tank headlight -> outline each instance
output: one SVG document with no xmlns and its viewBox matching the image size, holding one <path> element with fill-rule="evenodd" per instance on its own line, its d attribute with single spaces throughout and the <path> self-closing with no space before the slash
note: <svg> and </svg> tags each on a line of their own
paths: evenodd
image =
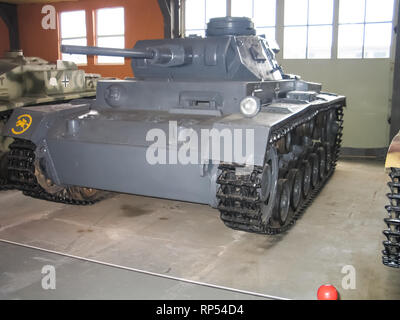
<svg viewBox="0 0 400 320">
<path fill-rule="evenodd" d="M 253 117 L 257 115 L 260 110 L 260 99 L 256 97 L 250 96 L 249 97 L 245 97 L 240 103 L 240 110 L 243 115 L 247 117 Z"/>
</svg>

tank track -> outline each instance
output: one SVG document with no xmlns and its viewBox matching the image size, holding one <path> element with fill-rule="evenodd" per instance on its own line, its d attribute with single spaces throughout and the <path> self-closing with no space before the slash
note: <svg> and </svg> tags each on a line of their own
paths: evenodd
<svg viewBox="0 0 400 320">
<path fill-rule="evenodd" d="M 337 132 L 331 147 L 327 147 L 326 150 L 330 151 L 330 159 L 324 158 L 329 162 L 325 172 L 319 179 L 315 179 L 315 184 L 306 196 L 302 196 L 300 201 L 296 207 L 289 210 L 288 217 L 284 224 L 278 223 L 273 219 L 273 215 L 267 221 L 263 220 L 262 213 L 262 174 L 264 167 L 259 166 L 254 168 L 250 174 L 245 175 L 241 174 L 237 174 L 237 170 L 240 166 L 222 163 L 219 167 L 220 172 L 217 181 L 218 186 L 217 197 L 219 201 L 218 208 L 220 212 L 220 216 L 225 225 L 233 229 L 242 231 L 268 235 L 274 235 L 282 233 L 290 229 L 301 216 L 332 175 L 334 171 L 339 155 L 342 138 L 343 124 L 343 105 L 339 104 L 334 104 L 321 109 L 309 112 L 302 116 L 278 129 L 274 129 L 271 133 L 266 153 L 290 133 L 295 133 L 296 128 L 315 120 L 318 115 L 331 110 L 335 110 L 336 116 Z M 279 163 L 279 174 L 277 179 L 291 179 L 287 176 L 292 169 L 302 170 L 302 166 L 309 161 L 311 156 L 315 160 L 317 150 L 321 147 L 322 143 L 313 141 L 311 145 L 307 148 L 306 154 L 300 155 L 297 160 L 289 162 L 288 165 L 281 166 L 283 154 L 278 153 Z"/>
<path fill-rule="evenodd" d="M 3 176 L 4 174 L 3 172 L 1 172 L 0 175 L 0 191 L 7 190 L 9 190 L 13 188 L 8 179 Z M 8 110 L 10 111 L 0 112 L 0 122 L 2 122 L 6 123 L 11 115 L 12 111 L 13 110 Z M 2 170 L 4 169 L 2 165 L 2 159 L 4 162 L 3 158 L 7 155 L 5 153 L 0 151 L 0 170 Z M 0 140 L 1 139 L 4 137 L 0 136 Z M 5 173 L 5 175 L 7 175 L 7 173 Z"/>
<path fill-rule="evenodd" d="M 8 158 L 8 163 L 9 177 L 13 187 L 22 191 L 24 195 L 39 199 L 55 202 L 73 205 L 91 205 L 104 199 L 109 193 L 99 190 L 97 196 L 86 198 L 84 194 L 81 192 L 82 188 L 76 187 L 67 187 L 62 190 L 52 194 L 49 193 L 39 185 L 35 173 L 35 153 L 36 145 L 29 141 L 20 139 L 16 139 L 10 146 L 10 152 Z"/>
<path fill-rule="evenodd" d="M 382 260 L 383 264 L 387 266 L 396 268 L 400 268 L 400 168 L 391 168 L 389 175 L 391 182 L 387 182 L 391 192 L 386 195 L 390 199 L 390 204 L 385 207 L 389 215 L 384 220 L 388 228 L 382 232 L 386 236 L 387 240 L 383 242 L 384 247 Z"/>
</svg>

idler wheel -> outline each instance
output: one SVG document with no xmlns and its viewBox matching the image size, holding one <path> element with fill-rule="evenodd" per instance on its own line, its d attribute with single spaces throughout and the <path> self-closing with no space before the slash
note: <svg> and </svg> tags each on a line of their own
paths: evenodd
<svg viewBox="0 0 400 320">
<path fill-rule="evenodd" d="M 285 225 L 286 221 L 288 220 L 290 207 L 290 201 L 291 195 L 289 181 L 286 179 L 280 179 L 278 180 L 277 189 L 276 202 L 273 215 L 274 218 L 279 224 L 281 226 Z"/>
<path fill-rule="evenodd" d="M 311 165 L 309 161 L 305 160 L 304 162 L 303 160 L 303 174 L 302 189 L 303 197 L 306 198 L 310 192 L 311 186 L 312 169 Z"/>
<path fill-rule="evenodd" d="M 291 193 L 291 197 L 290 201 L 292 209 L 296 211 L 300 203 L 302 196 L 303 178 L 303 174 L 301 170 L 297 169 L 291 169 L 288 174 L 287 178 L 289 182 Z"/>
<path fill-rule="evenodd" d="M 319 156 L 319 176 L 322 181 L 325 177 L 326 171 L 326 153 L 324 148 L 323 147 L 319 147 L 317 150 L 318 158 Z"/>
<path fill-rule="evenodd" d="M 317 186 L 319 179 L 319 158 L 317 154 L 313 153 L 309 155 L 309 157 L 312 170 L 311 183 L 314 188 Z"/>
</svg>

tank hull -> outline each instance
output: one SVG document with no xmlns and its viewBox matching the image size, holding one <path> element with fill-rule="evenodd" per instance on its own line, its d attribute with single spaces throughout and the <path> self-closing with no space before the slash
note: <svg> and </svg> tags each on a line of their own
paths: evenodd
<svg viewBox="0 0 400 320">
<path fill-rule="evenodd" d="M 75 105 L 65 104 L 42 107 L 28 107 L 21 110 L 15 110 L 2 134 L 15 138 L 29 140 L 37 146 L 37 157 L 46 159 L 49 177 L 55 184 L 65 186 L 76 186 L 155 197 L 202 203 L 216 207 L 218 202 L 216 197 L 218 168 L 219 164 L 232 162 L 228 155 L 223 152 L 225 140 L 221 140 L 221 152 L 215 156 L 201 157 L 200 140 L 203 131 L 215 129 L 218 133 L 228 130 L 234 137 L 234 130 L 244 130 L 251 128 L 254 132 L 254 143 L 253 150 L 254 166 L 262 166 L 264 162 L 265 152 L 271 131 L 275 131 L 286 124 L 295 122 L 306 114 L 337 104 L 344 104 L 344 97 L 320 94 L 324 99 L 310 103 L 290 104 L 290 113 L 282 112 L 289 103 L 284 101 L 270 105 L 255 117 L 250 119 L 234 114 L 222 116 L 210 115 L 177 114 L 169 111 L 141 110 L 122 111 L 98 110 L 91 110 L 91 103 Z M 195 154 L 193 163 L 181 163 L 177 157 L 185 142 L 172 138 L 179 135 L 189 129 L 197 138 L 199 143 L 191 152 Z M 154 141 L 146 136 L 153 130 L 165 133 L 166 144 L 165 157 L 155 164 L 149 163 L 148 152 Z M 26 132 L 17 135 L 12 132 L 20 117 L 29 114 L 32 118 L 32 124 Z M 246 140 L 243 139 L 242 150 L 247 150 Z"/>
</svg>

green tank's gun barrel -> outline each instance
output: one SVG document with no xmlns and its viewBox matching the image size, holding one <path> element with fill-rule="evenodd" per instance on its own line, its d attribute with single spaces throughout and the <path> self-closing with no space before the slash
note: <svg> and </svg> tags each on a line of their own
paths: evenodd
<svg viewBox="0 0 400 320">
<path fill-rule="evenodd" d="M 62 45 L 61 46 L 61 53 L 73 54 L 96 55 L 121 57 L 137 59 L 151 59 L 155 56 L 153 50 L 143 50 L 143 51 L 128 49 L 112 48 L 108 48 L 88 46 L 63 45 Z"/>
</svg>

